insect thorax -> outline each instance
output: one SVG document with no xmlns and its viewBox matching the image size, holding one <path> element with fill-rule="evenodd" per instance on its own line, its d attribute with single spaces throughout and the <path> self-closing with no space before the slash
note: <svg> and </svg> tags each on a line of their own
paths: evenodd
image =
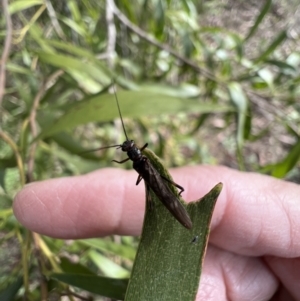
<svg viewBox="0 0 300 301">
<path fill-rule="evenodd" d="M 127 154 L 130 159 L 130 160 L 135 161 L 139 160 L 141 158 L 142 154 L 139 148 L 138 147 L 134 145 L 134 146 L 127 151 Z"/>
</svg>

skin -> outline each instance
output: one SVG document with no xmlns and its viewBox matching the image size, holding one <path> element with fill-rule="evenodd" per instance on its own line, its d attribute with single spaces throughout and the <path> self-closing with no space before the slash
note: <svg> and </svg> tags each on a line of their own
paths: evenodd
<svg viewBox="0 0 300 301">
<path fill-rule="evenodd" d="M 209 243 L 203 269 L 197 300 L 228 300 L 233 301 L 240 300 L 300 300 L 300 186 L 295 184 L 258 174 L 241 172 L 218 166 L 196 166 L 170 170 L 174 180 L 185 188 L 182 195 L 185 200 L 192 201 L 207 193 L 218 181 L 224 184 L 213 215 Z M 13 207 L 15 215 L 24 226 L 33 231 L 53 237 L 67 239 L 97 237 L 115 234 L 122 235 L 138 235 L 141 231 L 144 212 L 144 185 L 135 186 L 137 172 L 111 168 L 97 171 L 83 176 L 53 179 L 29 184 L 16 195 Z"/>
</svg>

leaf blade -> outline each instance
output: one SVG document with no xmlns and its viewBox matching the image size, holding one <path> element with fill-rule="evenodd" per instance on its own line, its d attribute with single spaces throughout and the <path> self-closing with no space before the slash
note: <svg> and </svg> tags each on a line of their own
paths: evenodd
<svg viewBox="0 0 300 301">
<path fill-rule="evenodd" d="M 190 231 L 185 228 L 173 217 L 151 191 L 151 197 L 153 198 L 155 207 L 151 211 L 147 205 L 147 208 L 144 221 L 143 232 L 126 294 L 125 300 L 129 301 L 142 300 L 152 301 L 153 300 L 169 301 L 195 300 L 201 273 L 201 266 L 204 256 L 208 239 L 209 227 L 213 210 L 218 196 L 222 188 L 222 184 L 218 184 L 211 192 L 200 200 L 189 204 L 186 209 L 190 215 L 193 222 L 193 227 Z M 147 150 L 144 152 L 151 162 L 161 175 L 170 178 L 170 176 L 158 159 L 151 151 Z"/>
<path fill-rule="evenodd" d="M 141 91 L 122 91 L 118 92 L 119 99 L 122 99 L 121 108 L 123 117 L 139 117 L 145 115 L 169 114 L 181 112 L 198 112 L 205 113 L 214 111 L 215 112 L 223 112 L 234 111 L 234 107 L 200 103 L 193 99 L 183 99 L 167 95 L 140 90 Z M 88 98 L 71 106 L 65 114 L 42 131 L 39 138 L 44 138 L 59 132 L 73 128 L 79 125 L 94 121 L 107 122 L 119 117 L 115 104 L 115 96 L 111 94 L 107 94 L 99 93 L 99 94 Z"/>
<path fill-rule="evenodd" d="M 52 273 L 50 277 L 68 284 L 74 286 L 78 287 L 87 291 L 114 299 L 123 300 L 128 281 L 127 279 L 117 279 L 105 277 L 90 275 L 75 274 L 61 273 Z"/>
</svg>

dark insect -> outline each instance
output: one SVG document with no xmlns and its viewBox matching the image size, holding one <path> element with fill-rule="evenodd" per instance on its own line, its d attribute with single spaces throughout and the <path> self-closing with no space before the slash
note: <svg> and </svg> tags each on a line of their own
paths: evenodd
<svg viewBox="0 0 300 301">
<path fill-rule="evenodd" d="M 137 186 L 143 178 L 147 188 L 147 194 L 152 190 L 158 198 L 178 221 L 185 227 L 188 229 L 192 229 L 192 223 L 190 218 L 187 212 L 183 206 L 180 202 L 178 198 L 170 189 L 166 183 L 167 182 L 175 186 L 180 190 L 179 197 L 184 190 L 184 188 L 167 178 L 159 174 L 159 172 L 154 168 L 149 160 L 146 156 L 142 155 L 142 151 L 147 147 L 147 143 L 140 149 L 138 148 L 133 140 L 129 140 L 126 132 L 122 117 L 118 100 L 116 93 L 115 92 L 116 101 L 125 136 L 126 136 L 126 141 L 119 145 L 115 145 L 99 148 L 97 150 L 105 149 L 113 147 L 121 148 L 122 151 L 127 152 L 128 158 L 121 161 L 112 160 L 115 162 L 120 164 L 124 163 L 129 160 L 133 160 L 133 168 L 139 173 L 136 183 Z"/>
<path fill-rule="evenodd" d="M 192 244 L 197 244 L 199 239 L 199 236 L 194 236 L 192 240 L 191 241 Z"/>
</svg>

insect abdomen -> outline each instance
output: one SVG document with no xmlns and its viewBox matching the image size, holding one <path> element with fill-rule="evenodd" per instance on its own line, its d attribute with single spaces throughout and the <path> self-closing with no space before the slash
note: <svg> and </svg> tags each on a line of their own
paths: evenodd
<svg viewBox="0 0 300 301">
<path fill-rule="evenodd" d="M 178 199 L 178 198 L 170 189 L 164 180 L 160 175 L 157 170 L 153 167 L 148 159 L 144 155 L 139 161 L 133 162 L 133 167 L 143 178 L 159 199 L 178 221 L 184 226 L 189 229 L 193 228 L 192 227 L 192 223 L 190 218 L 188 214 L 183 206 Z"/>
</svg>

